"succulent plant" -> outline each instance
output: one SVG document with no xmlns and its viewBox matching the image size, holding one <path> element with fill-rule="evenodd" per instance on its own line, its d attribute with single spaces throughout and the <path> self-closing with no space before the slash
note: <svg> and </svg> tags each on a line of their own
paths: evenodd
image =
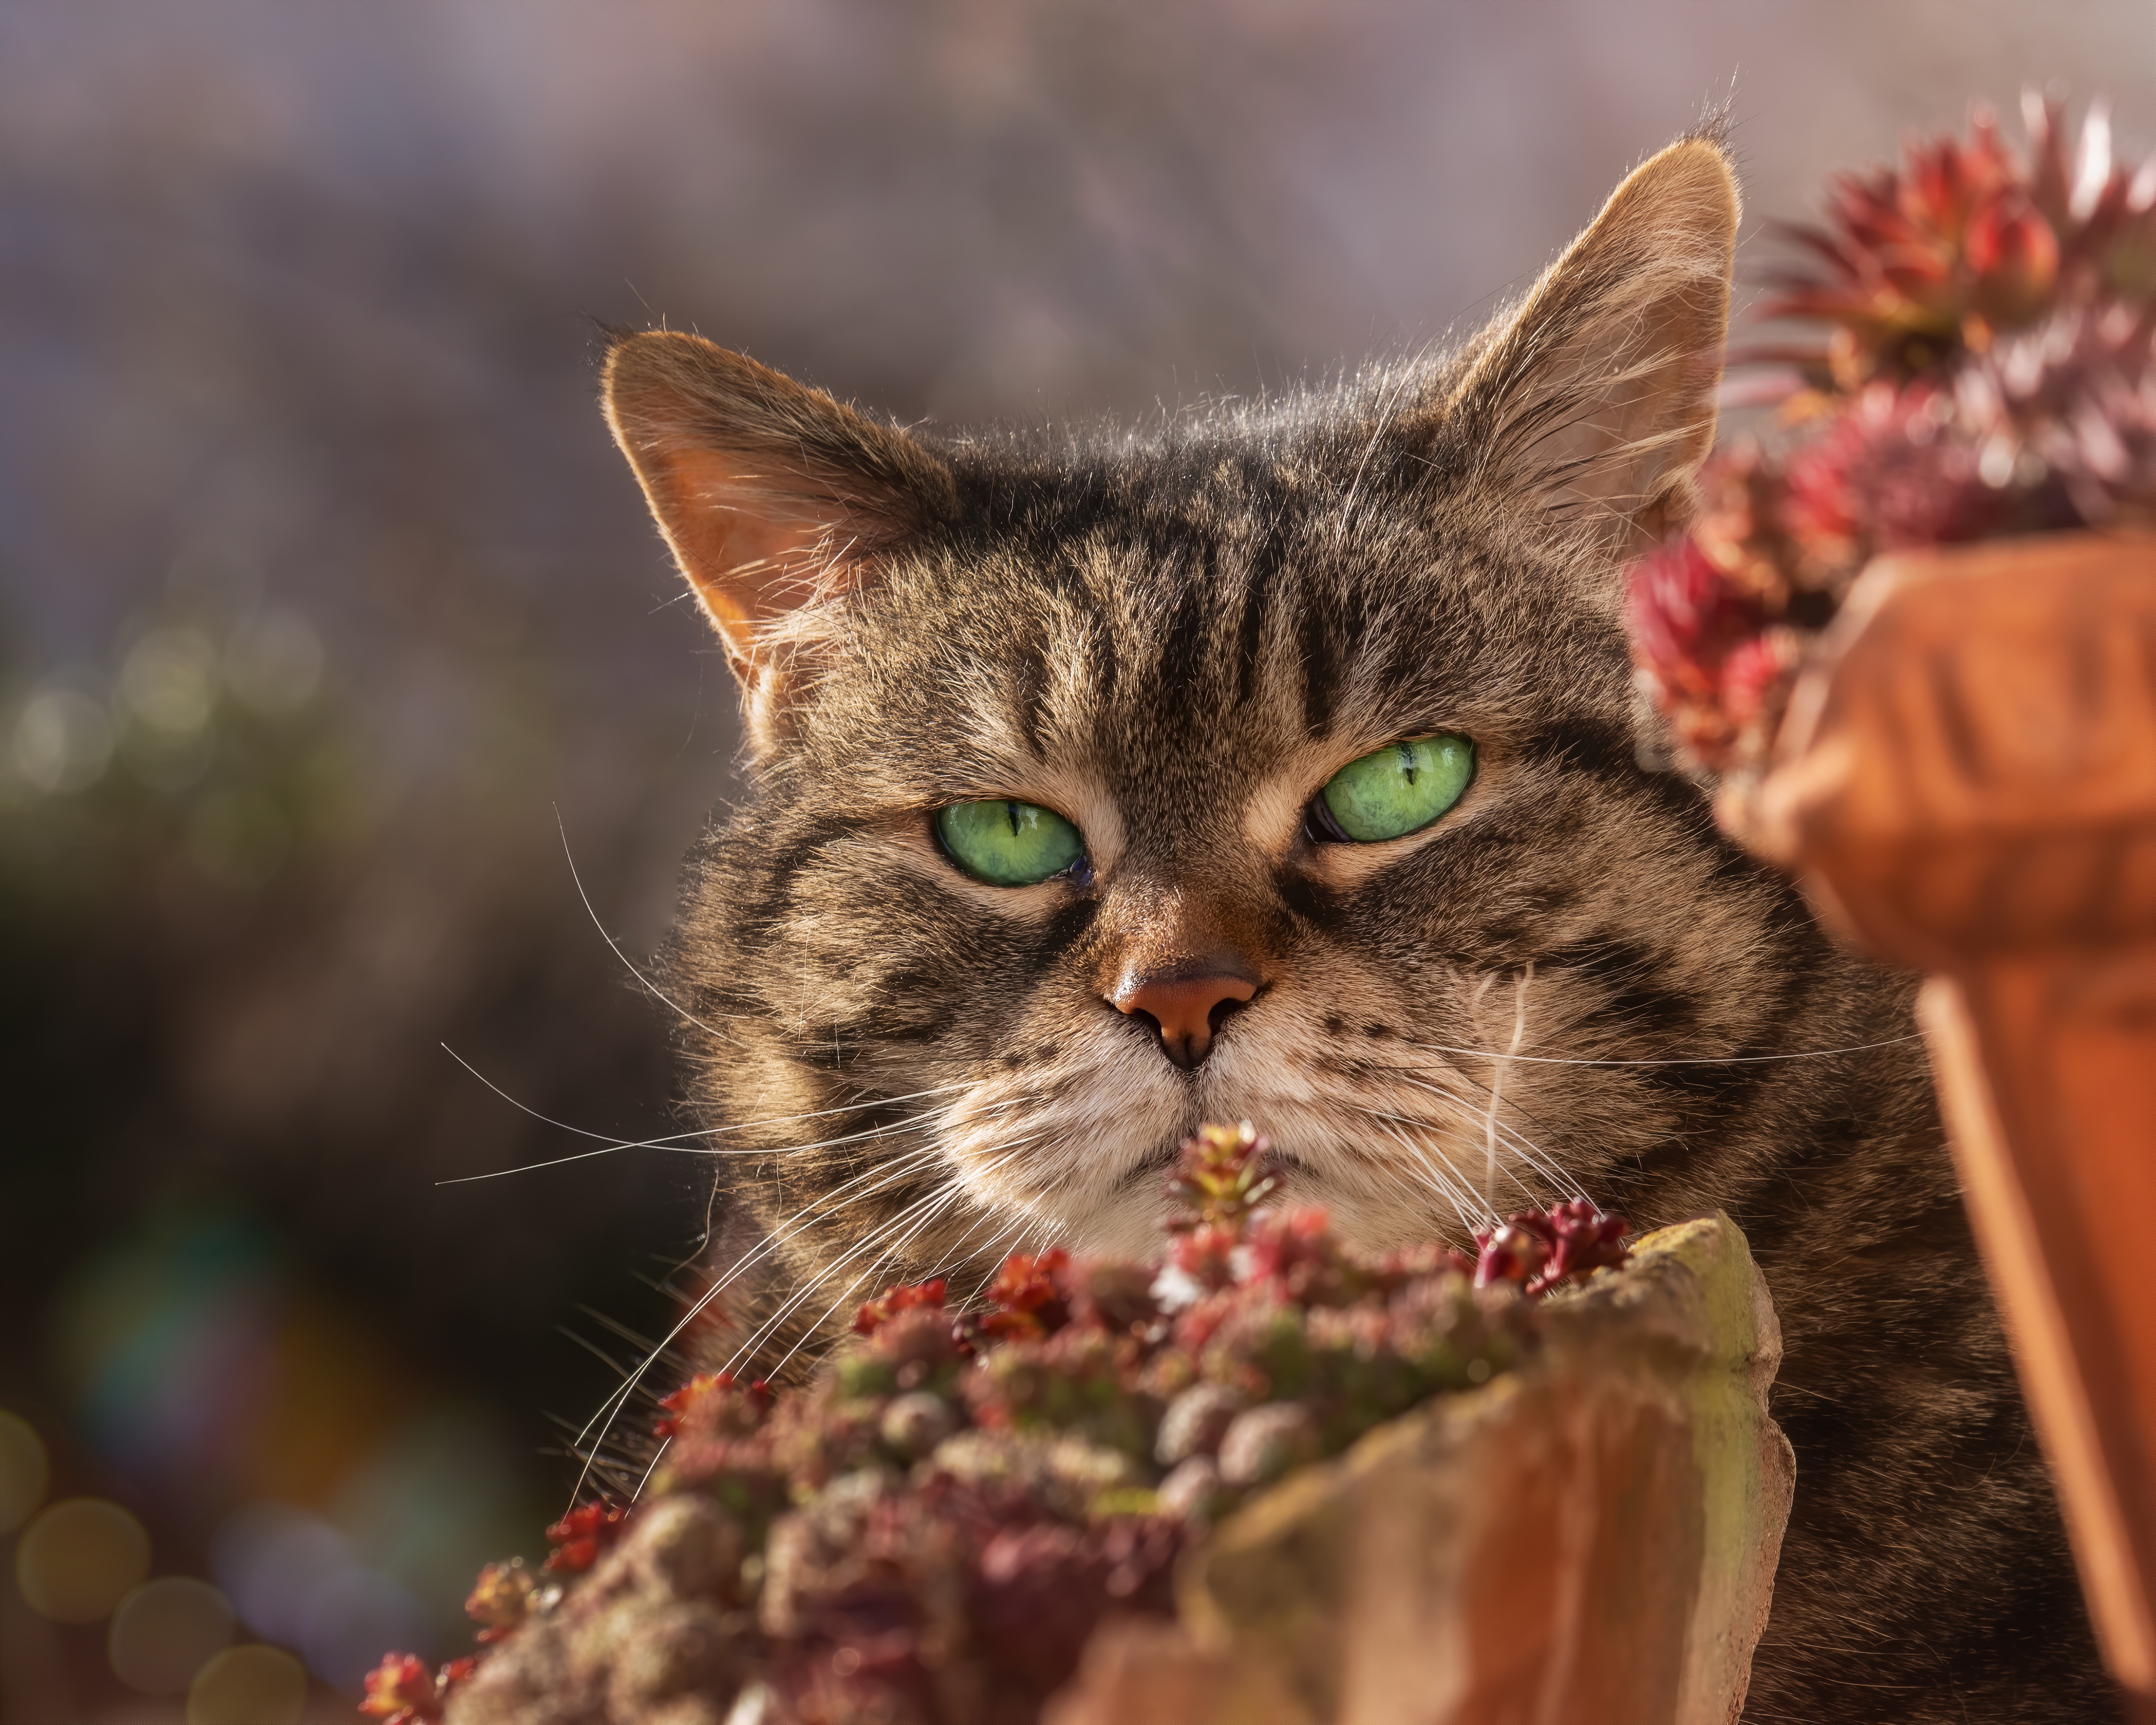
<svg viewBox="0 0 2156 1725">
<path fill-rule="evenodd" d="M 2156 518 L 2156 161 L 2130 169 L 2111 160 L 2107 119 L 2098 108 L 2083 123 L 2073 167 L 2057 106 L 2033 99 L 2025 106 L 2027 152 L 2010 149 L 1987 110 L 1975 115 L 1969 138 L 1912 142 L 1899 167 L 1835 180 L 1821 225 L 1784 228 L 1804 259 L 1778 272 L 1760 315 L 1825 326 L 1824 346 L 1755 351 L 1750 361 L 1782 367 L 1783 429 L 1772 448 L 1747 439 L 1713 455 L 1701 474 L 1702 514 L 1688 532 L 1636 560 L 1628 576 L 1628 616 L 1640 685 L 1668 721 L 1686 764 L 1742 779 L 1761 770 L 1795 675 L 1860 570 L 1880 552 L 2080 527 L 2146 526 Z"/>
<path fill-rule="evenodd" d="M 1266 1139 L 1246 1126 L 1205 1128 L 1183 1146 L 1166 1258 L 1148 1263 L 1049 1251 L 1007 1259 L 976 1310 L 952 1310 L 941 1281 L 890 1289 L 860 1308 L 851 1339 L 805 1387 L 781 1389 L 701 1373 L 662 1400 L 654 1430 L 665 1446 L 643 1507 L 585 1503 L 549 1529 L 551 1570 L 574 1580 L 543 1588 L 519 1565 L 491 1565 L 469 1600 L 485 1661 L 434 1672 L 411 1656 L 390 1655 L 370 1680 L 366 1710 L 392 1725 L 431 1725 L 468 1679 L 468 1718 L 520 1719 L 531 1697 L 562 1722 L 676 1717 L 660 1704 L 690 1690 L 721 1712 L 746 1682 L 765 1684 L 770 1721 L 1019 1725 L 1070 1677 L 1091 1630 L 1108 1612 L 1171 1614 L 1168 1576 L 1183 1547 L 1251 1494 L 1432 1396 L 1483 1383 L 1534 1349 L 1537 1295 L 1622 1263 L 1626 1223 L 1581 1202 L 1517 1214 L 1478 1240 L 1479 1261 L 1437 1244 L 1378 1257 L 1345 1246 L 1316 1209 L 1275 1210 Z"/>
<path fill-rule="evenodd" d="M 1769 275 L 1775 292 L 1762 315 L 1826 324 L 1828 346 L 1810 361 L 1835 392 L 1850 393 L 1876 377 L 1899 382 L 1939 373 L 1965 352 L 1984 352 L 1999 333 L 2026 329 L 2059 310 L 2100 303 L 2156 302 L 2156 172 L 2113 162 L 2107 113 L 2098 105 L 2086 117 L 2071 162 L 2059 105 L 2031 91 L 2023 102 L 2028 151 L 2020 155 L 2002 139 L 1995 114 L 1982 106 L 1973 113 L 1969 137 L 1911 141 L 1898 167 L 1839 175 L 1830 182 L 1822 222 L 1781 227 L 1804 258 Z"/>
</svg>

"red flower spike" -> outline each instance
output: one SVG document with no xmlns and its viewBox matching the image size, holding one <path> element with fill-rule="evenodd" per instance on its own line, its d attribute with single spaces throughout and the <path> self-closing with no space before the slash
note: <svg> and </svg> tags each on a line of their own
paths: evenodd
<svg viewBox="0 0 2156 1725">
<path fill-rule="evenodd" d="M 1553 1243 L 1546 1220 L 1538 1213 L 1519 1212 L 1494 1230 L 1477 1230 L 1474 1237 L 1479 1252 L 1473 1286 L 1481 1289 L 1507 1282 L 1526 1289 L 1538 1281 L 1550 1260 Z"/>
<path fill-rule="evenodd" d="M 1245 1222 L 1277 1188 L 1278 1180 L 1267 1163 L 1271 1142 L 1246 1121 L 1234 1127 L 1207 1125 L 1182 1144 L 1179 1165 L 1168 1186 L 1169 1195 L 1178 1200 L 1183 1211 L 1167 1224 L 1172 1232 L 1183 1233 L 1203 1228 L 1225 1228 L 1239 1233 Z"/>
<path fill-rule="evenodd" d="M 465 1614 L 483 1626 L 476 1638 L 484 1645 L 501 1639 L 522 1624 L 528 1614 L 536 1584 L 521 1558 L 487 1565 L 480 1573 L 474 1589 L 465 1602 Z"/>
<path fill-rule="evenodd" d="M 730 1373 L 698 1373 L 680 1389 L 660 1399 L 658 1404 L 665 1412 L 653 1426 L 654 1436 L 667 1440 L 677 1435 L 685 1420 L 708 1394 L 732 1388 L 734 1379 Z"/>
<path fill-rule="evenodd" d="M 1069 1266 L 1069 1255 L 1059 1247 L 1036 1256 L 1011 1254 L 984 1295 L 994 1308 L 979 1325 L 983 1334 L 1000 1338 L 1044 1336 L 1061 1328 L 1069 1320 L 1068 1307 L 1055 1278 Z"/>
<path fill-rule="evenodd" d="M 1568 1279 L 1583 1280 L 1598 1268 L 1619 1266 L 1630 1254 L 1621 1238 L 1631 1230 L 1628 1219 L 1620 1214 L 1601 1212 L 1589 1200 L 1577 1199 L 1554 1205 L 1548 1213 L 1548 1224 L 1553 1239 L 1546 1267 L 1526 1291 L 1531 1294 L 1545 1291 Z"/>
<path fill-rule="evenodd" d="M 598 1501 L 578 1506 L 545 1530 L 545 1536 L 554 1548 L 544 1566 L 551 1573 L 580 1573 L 589 1568 L 619 1537 L 629 1513 L 627 1507 Z"/>
<path fill-rule="evenodd" d="M 857 1334 L 872 1336 L 885 1321 L 900 1312 L 921 1307 L 942 1308 L 947 1285 L 943 1278 L 935 1278 L 920 1284 L 894 1286 L 860 1307 L 853 1325 Z"/>
<path fill-rule="evenodd" d="M 440 1717 L 442 1690 L 434 1671 L 416 1656 L 391 1652 L 364 1679 L 365 1695 L 357 1709 L 361 1713 L 384 1722 L 384 1725 L 418 1725 L 418 1722 L 434 1722 Z"/>
</svg>

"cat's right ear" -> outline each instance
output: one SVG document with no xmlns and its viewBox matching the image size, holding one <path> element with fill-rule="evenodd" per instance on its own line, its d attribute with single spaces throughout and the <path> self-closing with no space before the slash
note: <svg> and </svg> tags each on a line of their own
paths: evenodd
<svg viewBox="0 0 2156 1725">
<path fill-rule="evenodd" d="M 783 643 L 807 610 L 842 597 L 869 577 L 877 559 L 949 507 L 954 485 L 944 465 L 901 432 L 872 420 L 821 393 L 696 336 L 654 331 L 616 339 L 604 357 L 603 393 L 608 423 L 641 484 L 663 534 L 725 647 L 755 710 L 773 704 Z"/>
<path fill-rule="evenodd" d="M 1558 517 L 1583 524 L 1629 555 L 1687 522 L 1697 507 L 1692 477 L 1713 443 L 1740 201 L 1731 157 L 1717 130 L 1674 143 L 1635 169 L 1614 193 L 1598 217 L 1537 282 L 1512 316 L 1480 342 L 1446 409 L 1490 481 L 1511 495 L 1539 495 Z"/>
</svg>

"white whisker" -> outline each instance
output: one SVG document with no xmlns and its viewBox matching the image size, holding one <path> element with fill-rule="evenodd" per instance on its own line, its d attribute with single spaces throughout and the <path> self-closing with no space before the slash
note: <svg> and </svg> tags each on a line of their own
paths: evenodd
<svg viewBox="0 0 2156 1725">
<path fill-rule="evenodd" d="M 1528 1064 L 1614 1068 L 1743 1065 L 1828 1058 L 1894 1047 L 1922 1040 L 1921 1032 L 1878 1041 L 1828 1049 L 1744 1056 L 1637 1059 L 1625 1058 L 1581 1058 L 1510 1055 L 1502 1057 Z M 1484 1060 L 1496 1058 L 1488 1050 L 1402 1040 L 1404 1045 L 1439 1053 L 1465 1055 Z"/>
<path fill-rule="evenodd" d="M 664 1353 L 746 1270 L 778 1249 L 790 1235 L 774 1230 L 756 1250 L 745 1255 L 706 1289 L 638 1367 L 607 1399 L 576 1435 L 575 1445 L 585 1445 L 596 1426 L 600 1433 L 593 1450 L 604 1443 L 614 1419 Z M 839 1194 L 880 1173 L 888 1179 L 901 1178 L 909 1166 L 931 1159 L 941 1152 L 932 1144 L 909 1151 L 888 1163 L 880 1163 L 819 1197 L 778 1225 L 780 1230 L 793 1226 L 826 1206 L 843 1208 L 831 1204 Z M 588 1461 L 574 1488 L 580 1494 L 590 1472 Z M 878 1185 L 844 1201 L 848 1204 L 882 1189 Z"/>
<path fill-rule="evenodd" d="M 592 922 L 613 954 L 647 991 L 685 1021 L 720 1040 L 738 1048 L 746 1046 L 737 1038 L 708 1025 L 666 994 L 624 953 L 598 916 L 575 864 L 559 808 L 554 808 L 565 855 L 576 889 Z"/>
<path fill-rule="evenodd" d="M 1388 1136 L 1419 1158 L 1435 1188 L 1452 1209 L 1462 1228 L 1471 1233 L 1478 1222 L 1486 1221 L 1495 1215 L 1491 1205 L 1476 1198 L 1473 1187 L 1459 1168 L 1441 1149 L 1414 1142 L 1396 1129 L 1395 1123 L 1427 1130 L 1429 1123 L 1362 1108 L 1366 1117 L 1388 1123 L 1383 1128 Z M 1440 1174 L 1430 1158 L 1433 1154 L 1444 1163 L 1447 1174 Z"/>
<path fill-rule="evenodd" d="M 774 1334 L 784 1320 L 861 1253 L 870 1250 L 884 1240 L 892 1242 L 867 1268 L 860 1272 L 803 1337 L 815 1332 L 859 1286 L 948 1204 L 966 1195 L 966 1174 L 956 1173 L 889 1219 L 875 1234 L 852 1246 L 806 1287 L 798 1291 L 735 1353 L 735 1362 L 750 1356 Z M 1010 1162 L 1043 1135 L 1037 1132 L 997 1148 L 999 1152 L 978 1173 L 990 1173 Z M 917 1212 L 922 1213 L 920 1221 L 901 1237 L 897 1230 Z"/>
<path fill-rule="evenodd" d="M 437 1185 L 465 1183 L 562 1165 L 624 1149 L 656 1148 L 701 1155 L 767 1155 L 825 1146 L 799 1145 L 782 1152 L 757 1149 L 737 1152 L 698 1149 L 687 1142 L 743 1131 L 880 1107 L 965 1090 L 970 1086 L 962 1082 L 888 1097 L 871 1097 L 832 1107 L 675 1133 L 644 1140 L 627 1140 L 549 1117 L 511 1096 L 444 1043 L 440 1046 L 482 1084 L 528 1117 L 578 1137 L 600 1141 L 601 1148 L 474 1175 L 438 1180 Z M 895 1127 L 865 1131 L 861 1136 L 873 1136 L 900 1129 Z"/>
<path fill-rule="evenodd" d="M 1497 1123 L 1498 1132 L 1511 1143 L 1521 1159 L 1551 1181 L 1553 1185 L 1578 1198 L 1587 1194 L 1557 1161 L 1511 1122 L 1501 1120 Z M 1470 1100 L 1424 1078 L 1402 1070 L 1395 1074 L 1409 1085 L 1448 1100 L 1462 1102 Z M 1525 1191 L 1529 1189 L 1514 1176 Z"/>
</svg>

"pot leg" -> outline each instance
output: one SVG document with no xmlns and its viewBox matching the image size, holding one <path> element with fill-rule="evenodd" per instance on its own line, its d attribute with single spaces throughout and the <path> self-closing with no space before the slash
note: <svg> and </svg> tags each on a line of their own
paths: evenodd
<svg viewBox="0 0 2156 1725">
<path fill-rule="evenodd" d="M 2156 1433 L 2156 941 L 2108 949 L 1995 956 L 1927 984 L 1919 1009 L 1974 1227 L 2014 1343 L 2017 1368 L 2056 1479 L 2105 1660 L 2145 1725 L 2156 1725 L 2156 1462 L 2143 1435 Z"/>
</svg>

